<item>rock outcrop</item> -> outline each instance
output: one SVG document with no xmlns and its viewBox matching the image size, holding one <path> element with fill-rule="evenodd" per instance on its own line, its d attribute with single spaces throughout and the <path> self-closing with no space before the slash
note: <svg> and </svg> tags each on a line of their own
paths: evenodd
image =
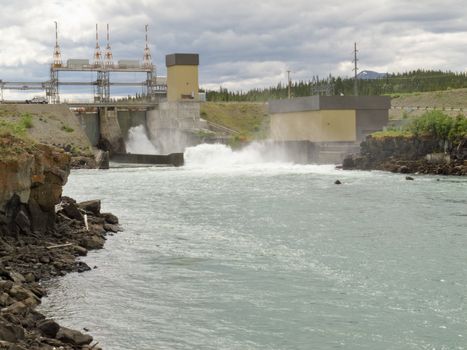
<svg viewBox="0 0 467 350">
<path fill-rule="evenodd" d="M 62 197 L 62 186 L 66 183 L 70 170 L 70 156 L 62 150 L 44 145 L 30 143 L 9 135 L 0 135 L 0 343 L 0 349 L 27 349 L 31 350 L 74 349 L 100 349 L 90 345 L 93 340 L 90 335 L 62 327 L 35 310 L 46 292 L 39 281 L 63 275 L 69 272 L 84 272 L 92 269 L 85 263 L 76 258 L 86 255 L 88 250 L 102 248 L 107 235 L 119 231 L 118 218 L 109 213 L 100 213 L 101 205 L 99 200 L 76 203 L 72 198 Z"/>
<path fill-rule="evenodd" d="M 375 138 L 370 136 L 361 143 L 361 150 L 360 155 L 350 155 L 345 158 L 342 165 L 343 169 L 380 170 L 403 173 L 439 174 L 444 175 L 467 175 L 467 138 L 457 140 L 449 142 L 431 137 L 383 137 Z"/>
</svg>

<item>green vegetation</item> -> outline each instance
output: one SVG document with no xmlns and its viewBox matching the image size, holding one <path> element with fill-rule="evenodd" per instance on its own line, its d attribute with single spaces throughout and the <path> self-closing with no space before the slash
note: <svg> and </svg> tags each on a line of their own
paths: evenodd
<svg viewBox="0 0 467 350">
<path fill-rule="evenodd" d="M 401 129 L 387 129 L 389 130 L 375 132 L 370 135 L 374 138 L 385 138 L 404 137 L 413 137 L 413 133 L 407 130 Z"/>
<path fill-rule="evenodd" d="M 0 134 L 9 134 L 13 135 L 17 137 L 24 138 L 27 130 L 33 127 L 32 117 L 29 113 L 25 113 L 20 116 L 19 121 L 15 122 L 4 120 L 0 120 Z"/>
<path fill-rule="evenodd" d="M 390 129 L 386 131 L 373 133 L 372 136 L 376 138 L 391 137 L 433 137 L 437 139 L 452 141 L 467 137 L 467 119 L 463 116 L 451 117 L 438 110 L 428 112 L 417 118 L 415 118 L 405 127 L 398 129 Z"/>
<path fill-rule="evenodd" d="M 233 138 L 240 140 L 248 140 L 262 138 L 266 137 L 269 123 L 265 104 L 261 103 L 219 103 L 207 102 L 201 105 L 201 117 L 207 121 L 224 127 L 232 130 Z"/>
<path fill-rule="evenodd" d="M 70 133 L 74 131 L 74 129 L 66 125 L 64 125 L 61 127 L 61 131 L 62 130 L 66 132 Z"/>
<path fill-rule="evenodd" d="M 426 112 L 422 117 L 414 119 L 413 121 L 409 126 L 409 130 L 416 136 L 432 136 L 436 138 L 451 141 L 457 139 L 462 138 L 467 136 L 467 118 L 462 116 L 450 117 L 440 111 Z"/>
<path fill-rule="evenodd" d="M 383 78 L 358 81 L 358 89 L 360 95 L 389 95 L 393 97 L 401 97 L 407 95 L 416 95 L 417 93 L 431 91 L 444 91 L 454 89 L 467 88 L 467 73 L 456 73 L 452 72 L 416 70 L 404 73 L 392 74 L 388 74 Z M 296 81 L 292 83 L 291 90 L 292 96 L 296 97 L 313 95 L 321 91 L 326 91 L 332 95 L 353 95 L 353 78 L 347 78 L 335 77 L 331 76 L 324 79 L 314 76 L 312 80 L 306 81 Z M 287 98 L 288 89 L 286 84 L 279 83 L 277 86 L 263 89 L 255 89 L 244 92 L 244 91 L 233 92 L 221 87 L 218 91 L 207 91 L 207 101 L 266 101 L 270 99 L 274 99 Z"/>
</svg>

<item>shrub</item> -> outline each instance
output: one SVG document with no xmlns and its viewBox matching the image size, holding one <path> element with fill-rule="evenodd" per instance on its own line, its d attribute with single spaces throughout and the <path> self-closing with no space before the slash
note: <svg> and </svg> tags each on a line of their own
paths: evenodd
<svg viewBox="0 0 467 350">
<path fill-rule="evenodd" d="M 21 118 L 18 124 L 21 127 L 25 129 L 28 129 L 33 127 L 32 117 L 29 113 L 25 113 L 21 115 Z"/>
<path fill-rule="evenodd" d="M 438 110 L 434 110 L 425 113 L 418 118 L 412 120 L 407 126 L 397 129 L 391 128 L 385 131 L 376 132 L 371 135 L 376 138 L 395 137 L 428 136 L 443 140 L 453 141 L 462 138 L 467 137 L 467 118 L 461 115 L 455 117 L 451 117 Z"/>
<path fill-rule="evenodd" d="M 417 136 L 430 136 L 445 140 L 451 140 L 463 137 L 467 135 L 467 119 L 463 116 L 451 117 L 438 110 L 427 112 L 420 117 L 413 120 L 411 124 L 408 125 L 408 130 Z"/>
</svg>

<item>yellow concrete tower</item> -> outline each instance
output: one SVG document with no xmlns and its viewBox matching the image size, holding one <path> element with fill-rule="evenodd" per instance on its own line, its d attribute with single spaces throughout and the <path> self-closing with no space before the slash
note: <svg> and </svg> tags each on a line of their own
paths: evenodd
<svg viewBox="0 0 467 350">
<path fill-rule="evenodd" d="M 185 100 L 199 100 L 199 96 L 198 92 L 199 88 L 198 76 L 199 54 L 183 53 L 174 53 L 166 56 L 167 76 L 167 100 L 170 102 Z"/>
</svg>

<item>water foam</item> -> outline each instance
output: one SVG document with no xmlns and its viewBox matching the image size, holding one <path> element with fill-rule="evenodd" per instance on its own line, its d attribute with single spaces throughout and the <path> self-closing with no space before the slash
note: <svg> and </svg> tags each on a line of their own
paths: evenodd
<svg viewBox="0 0 467 350">
<path fill-rule="evenodd" d="M 267 142 L 254 142 L 249 145 L 239 150 L 234 150 L 230 147 L 222 144 L 202 144 L 195 146 L 186 148 L 184 155 L 185 161 L 185 169 L 211 173 L 222 173 L 231 174 L 242 173 L 254 175 L 264 174 L 265 175 L 272 175 L 282 173 L 331 173 L 333 174 L 337 172 L 334 165 L 300 164 L 294 164 L 283 149 L 277 147 Z"/>
<path fill-rule="evenodd" d="M 158 149 L 153 145 L 149 139 L 145 129 L 144 125 L 139 125 L 129 129 L 128 134 L 128 138 L 125 144 L 128 153 L 139 154 L 159 154 Z"/>
<path fill-rule="evenodd" d="M 188 147 L 185 151 L 185 164 L 189 167 L 221 168 L 238 166 L 266 164 L 291 164 L 282 153 L 272 149 L 267 143 L 254 142 L 249 145 L 239 150 L 234 150 L 230 147 L 222 144 L 202 144 L 192 147 Z"/>
</svg>

